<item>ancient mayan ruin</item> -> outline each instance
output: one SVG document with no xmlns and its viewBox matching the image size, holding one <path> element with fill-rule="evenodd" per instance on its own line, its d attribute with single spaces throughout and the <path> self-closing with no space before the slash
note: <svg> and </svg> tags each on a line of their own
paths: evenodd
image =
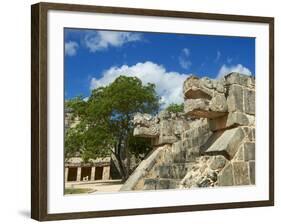
<svg viewBox="0 0 281 224">
<path fill-rule="evenodd" d="M 122 187 L 120 190 L 147 190 L 170 189 L 185 189 L 197 187 L 204 187 L 250 185 L 255 184 L 255 81 L 254 77 L 236 73 L 232 73 L 218 80 L 212 80 L 208 78 L 198 78 L 194 76 L 187 78 L 183 84 L 184 106 L 184 113 L 172 113 L 165 111 L 160 112 L 157 116 L 153 116 L 146 114 L 136 114 L 134 118 L 134 135 L 141 137 L 150 138 L 154 149 L 139 165 Z"/>
</svg>

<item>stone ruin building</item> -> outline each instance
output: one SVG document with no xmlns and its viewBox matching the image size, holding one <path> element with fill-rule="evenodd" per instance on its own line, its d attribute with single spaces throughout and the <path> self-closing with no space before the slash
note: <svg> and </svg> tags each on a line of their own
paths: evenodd
<svg viewBox="0 0 281 224">
<path fill-rule="evenodd" d="M 111 158 L 109 157 L 96 159 L 94 160 L 90 160 L 87 163 L 83 162 L 82 158 L 78 156 L 76 157 L 72 157 L 68 159 L 65 163 L 65 182 L 77 181 L 78 182 L 83 181 L 87 181 L 107 180 L 111 179 L 110 172 L 111 162 Z"/>
<path fill-rule="evenodd" d="M 160 112 L 157 116 L 153 116 L 146 114 L 136 114 L 134 118 L 134 135 L 139 137 L 150 138 L 154 149 L 139 165 L 122 187 L 121 190 L 145 190 L 168 189 L 182 189 L 198 187 L 206 187 L 248 185 L 255 184 L 255 78 L 237 73 L 230 73 L 230 74 L 218 80 L 212 80 L 208 78 L 198 78 L 194 76 L 187 78 L 183 85 L 184 103 L 184 113 L 172 113 L 165 111 Z"/>
</svg>

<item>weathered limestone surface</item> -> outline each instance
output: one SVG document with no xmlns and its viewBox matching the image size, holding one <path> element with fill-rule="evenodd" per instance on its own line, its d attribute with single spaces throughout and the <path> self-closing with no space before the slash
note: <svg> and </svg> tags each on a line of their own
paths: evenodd
<svg viewBox="0 0 281 224">
<path fill-rule="evenodd" d="M 190 78 L 185 81 L 184 86 L 185 101 L 187 105 L 185 111 L 187 115 L 201 117 L 206 117 L 212 134 L 206 142 L 200 148 L 200 152 L 199 161 L 204 161 L 204 157 L 206 162 L 198 162 L 195 167 L 197 171 L 193 172 L 193 177 L 196 176 L 192 181 L 188 180 L 192 175 L 190 171 L 181 182 L 181 187 L 185 188 L 197 186 L 201 186 L 194 179 L 203 179 L 208 177 L 207 171 L 213 170 L 217 179 L 212 184 L 210 181 L 208 186 L 223 186 L 242 185 L 255 184 L 255 82 L 254 78 L 236 73 L 231 73 L 219 81 L 215 80 L 203 79 Z M 199 105 L 196 107 L 195 105 L 189 106 L 188 103 L 190 99 L 198 101 L 203 100 L 206 106 Z M 215 88 L 217 82 L 224 88 Z M 216 102 L 218 106 L 211 106 L 211 102 Z M 215 114 L 221 111 L 221 116 Z M 193 89 L 196 90 L 196 94 L 193 94 Z M 197 93 L 201 91 L 205 95 Z M 220 100 L 217 100 L 221 94 Z M 226 114 L 222 114 L 225 110 Z M 189 183 L 193 181 L 193 185 Z M 192 86 L 195 82 L 195 87 Z"/>
<path fill-rule="evenodd" d="M 231 129 L 227 130 L 226 129 L 223 133 L 205 152 L 207 154 L 213 155 L 214 154 L 221 154 L 230 159 L 232 159 L 236 153 L 240 144 L 243 140 L 244 136 L 244 133 L 241 127 Z"/>
<path fill-rule="evenodd" d="M 134 135 L 136 136 L 150 138 L 157 138 L 155 137 L 159 136 L 159 120 L 156 118 L 148 114 L 141 114 L 139 113 L 135 115 L 134 118 L 133 122 L 135 126 L 134 131 Z"/>
<path fill-rule="evenodd" d="M 229 164 L 219 173 L 218 178 L 218 186 L 230 186 L 234 185 L 233 174 L 233 167 L 231 163 Z"/>
<path fill-rule="evenodd" d="M 141 114 L 139 113 L 135 115 L 133 122 L 135 126 L 134 132 L 134 136 L 149 138 L 153 139 L 153 145 L 171 144 L 178 141 L 180 138 L 181 133 L 188 129 L 190 121 L 182 114 L 170 113 L 166 111 L 162 111 L 158 116 L 152 116 L 148 114 Z"/>
<path fill-rule="evenodd" d="M 238 162 L 233 162 L 233 170 L 234 184 L 237 185 L 249 185 L 250 183 L 249 170 L 249 166 L 247 162 L 239 161 L 240 162 L 236 161 Z"/>
<path fill-rule="evenodd" d="M 255 160 L 255 143 L 251 142 L 246 142 L 244 145 L 244 157 L 245 161 Z"/>
<path fill-rule="evenodd" d="M 249 125 L 249 120 L 246 114 L 242 113 L 243 112 L 239 112 L 235 111 L 237 112 L 230 112 L 227 117 L 226 126 L 226 127 L 237 126 L 245 126 Z"/>
<path fill-rule="evenodd" d="M 255 91 L 247 89 L 244 89 L 243 93 L 244 105 L 244 109 L 245 113 L 253 115 L 255 114 Z"/>
<path fill-rule="evenodd" d="M 199 117 L 214 118 L 224 116 L 228 109 L 227 101 L 225 96 L 226 90 L 222 81 L 213 80 L 206 78 L 199 79 L 194 76 L 190 76 L 184 83 L 183 90 L 185 98 L 185 113 L 191 116 L 195 117 Z"/>
<path fill-rule="evenodd" d="M 227 161 L 227 160 L 224 156 L 220 155 L 216 156 L 214 156 L 212 162 L 210 164 L 210 168 L 213 170 L 220 170 L 226 165 Z"/>
<path fill-rule="evenodd" d="M 255 161 L 250 161 L 249 164 L 250 178 L 250 182 L 251 184 L 255 184 Z"/>
<path fill-rule="evenodd" d="M 224 94 L 220 94 L 218 93 L 211 99 L 210 103 L 209 108 L 211 111 L 223 112 L 227 112 L 228 110 L 228 108 L 226 98 Z"/>
<path fill-rule="evenodd" d="M 229 91 L 229 96 L 227 101 L 228 107 L 229 112 L 239 111 L 243 111 L 243 88 L 241 86 L 234 84 L 230 86 Z"/>
<path fill-rule="evenodd" d="M 105 166 L 103 170 L 103 176 L 102 176 L 104 180 L 109 180 L 110 176 L 110 166 Z"/>
<path fill-rule="evenodd" d="M 168 153 L 170 146 L 166 145 L 165 146 L 159 147 L 154 150 L 147 158 L 143 160 L 140 164 L 135 170 L 131 176 L 127 179 L 126 183 L 122 186 L 120 190 L 132 190 L 136 188 L 138 184 L 143 186 L 143 183 L 138 183 L 144 181 L 144 177 L 149 176 L 150 173 L 153 168 L 162 163 L 163 159 L 165 153 Z"/>
<path fill-rule="evenodd" d="M 136 114 L 133 122 L 135 126 L 134 133 L 135 136 L 150 138 L 155 149 L 137 168 L 120 190 L 155 190 L 160 189 L 206 187 L 242 185 L 255 184 L 255 78 L 237 73 L 231 73 L 219 80 L 212 80 L 208 78 L 198 78 L 194 76 L 190 76 L 183 84 L 184 104 L 184 113 L 170 113 L 164 110 L 155 116 L 144 114 Z"/>
</svg>

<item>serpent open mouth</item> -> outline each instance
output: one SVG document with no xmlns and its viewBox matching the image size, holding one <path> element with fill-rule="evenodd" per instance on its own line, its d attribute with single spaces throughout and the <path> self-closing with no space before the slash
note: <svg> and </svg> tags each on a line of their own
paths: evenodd
<svg viewBox="0 0 281 224">
<path fill-rule="evenodd" d="M 221 117 L 227 114 L 227 106 L 225 94 L 225 89 L 222 83 L 218 80 L 213 80 L 206 78 L 199 79 L 199 78 L 192 76 L 185 81 L 184 86 L 185 107 L 184 108 L 186 114 L 193 117 L 198 118 L 216 118 Z"/>
<path fill-rule="evenodd" d="M 135 136 L 149 138 L 156 138 L 159 134 L 159 130 L 158 125 L 157 118 L 154 117 L 148 114 L 143 114 L 137 113 L 134 117 L 133 122 L 134 128 L 135 126 L 133 135 Z"/>
</svg>

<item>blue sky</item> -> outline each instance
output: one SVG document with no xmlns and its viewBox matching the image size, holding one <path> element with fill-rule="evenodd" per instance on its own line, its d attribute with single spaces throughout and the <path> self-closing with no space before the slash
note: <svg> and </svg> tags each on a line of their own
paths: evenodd
<svg viewBox="0 0 281 224">
<path fill-rule="evenodd" d="M 222 77 L 232 71 L 236 71 L 249 75 L 255 75 L 255 39 L 243 37 L 212 36 L 162 33 L 134 32 L 122 32 L 65 28 L 64 42 L 65 46 L 64 58 L 65 63 L 64 67 L 65 71 L 65 96 L 67 99 L 72 98 L 78 95 L 89 96 L 91 89 L 101 86 L 107 85 L 120 75 L 135 76 L 139 77 L 144 83 L 151 82 L 155 83 L 157 92 L 162 98 L 162 103 L 166 104 L 182 102 L 182 82 L 191 74 L 199 76 L 207 76 L 214 79 Z"/>
</svg>

